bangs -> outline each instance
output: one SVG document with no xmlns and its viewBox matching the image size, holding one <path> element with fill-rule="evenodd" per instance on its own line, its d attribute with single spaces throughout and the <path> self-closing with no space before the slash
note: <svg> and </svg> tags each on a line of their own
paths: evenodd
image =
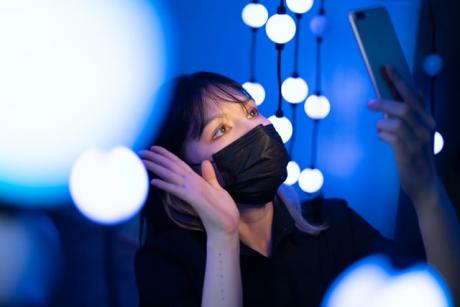
<svg viewBox="0 0 460 307">
<path fill-rule="evenodd" d="M 220 84 L 211 84 L 204 88 L 193 98 L 191 120 L 190 124 L 189 137 L 194 140 L 199 139 L 203 131 L 207 115 L 206 111 L 208 103 L 218 104 L 222 102 L 236 103 L 241 104 L 245 109 L 245 103 L 249 100 L 254 100 L 245 89 L 239 85 L 229 84 Z"/>
</svg>

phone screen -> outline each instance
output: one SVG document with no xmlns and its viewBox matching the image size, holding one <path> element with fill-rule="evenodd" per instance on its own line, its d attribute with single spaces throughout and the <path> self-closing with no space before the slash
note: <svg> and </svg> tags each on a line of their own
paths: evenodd
<svg viewBox="0 0 460 307">
<path fill-rule="evenodd" d="M 387 10 L 383 6 L 375 8 L 350 12 L 349 17 L 355 36 L 357 40 L 368 71 L 370 75 L 376 93 L 379 98 L 398 100 L 402 100 L 395 88 L 386 79 L 388 78 L 383 70 L 385 65 L 393 65 L 402 77 L 407 83 L 412 84 L 412 77 L 409 68 Z"/>
</svg>

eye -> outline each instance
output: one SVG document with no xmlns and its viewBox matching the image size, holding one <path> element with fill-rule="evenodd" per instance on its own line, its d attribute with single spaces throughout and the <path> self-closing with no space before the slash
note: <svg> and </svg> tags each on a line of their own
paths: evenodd
<svg viewBox="0 0 460 307">
<path fill-rule="evenodd" d="M 247 114 L 248 118 L 254 118 L 258 116 L 259 114 L 258 110 L 256 109 L 258 108 L 252 108 L 248 110 Z"/>
<path fill-rule="evenodd" d="M 223 125 L 219 126 L 217 130 L 214 133 L 212 139 L 215 140 L 220 137 L 229 130 L 227 126 Z"/>
</svg>

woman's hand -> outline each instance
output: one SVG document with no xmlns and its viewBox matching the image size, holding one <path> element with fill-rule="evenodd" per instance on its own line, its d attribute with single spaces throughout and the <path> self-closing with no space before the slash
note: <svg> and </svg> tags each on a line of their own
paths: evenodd
<svg viewBox="0 0 460 307">
<path fill-rule="evenodd" d="M 174 195 L 191 205 L 195 210 L 199 216 L 206 230 L 208 237 L 211 235 L 221 236 L 238 235 L 239 212 L 234 201 L 227 191 L 221 187 L 217 180 L 215 172 L 213 167 L 209 161 L 204 161 L 201 166 L 202 172 L 202 177 L 192 170 L 187 164 L 165 148 L 157 146 L 153 146 L 150 150 L 145 150 L 138 152 L 148 170 L 152 172 L 159 177 L 152 180 L 151 184 L 158 188 Z"/>
<path fill-rule="evenodd" d="M 399 171 L 401 187 L 416 205 L 421 202 L 431 193 L 436 189 L 437 176 L 434 164 L 433 155 L 433 139 L 435 124 L 434 119 L 425 112 L 422 99 L 405 83 L 397 72 L 391 67 L 386 67 L 386 71 L 390 80 L 397 90 L 404 101 L 403 102 L 381 99 L 371 100 L 368 105 L 371 110 L 376 111 L 383 112 L 389 115 L 377 122 L 377 129 L 379 133 L 379 138 L 391 145 L 394 151 L 397 164 Z"/>
</svg>

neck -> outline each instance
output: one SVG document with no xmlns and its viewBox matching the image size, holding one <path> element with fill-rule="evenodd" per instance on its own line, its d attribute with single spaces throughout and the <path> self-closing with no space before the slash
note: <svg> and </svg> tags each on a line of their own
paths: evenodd
<svg viewBox="0 0 460 307">
<path fill-rule="evenodd" d="M 240 240 L 248 246 L 266 256 L 270 255 L 271 243 L 271 231 L 273 219 L 273 202 L 268 202 L 265 206 L 256 208 L 239 208 L 240 215 L 239 232 Z"/>
</svg>

